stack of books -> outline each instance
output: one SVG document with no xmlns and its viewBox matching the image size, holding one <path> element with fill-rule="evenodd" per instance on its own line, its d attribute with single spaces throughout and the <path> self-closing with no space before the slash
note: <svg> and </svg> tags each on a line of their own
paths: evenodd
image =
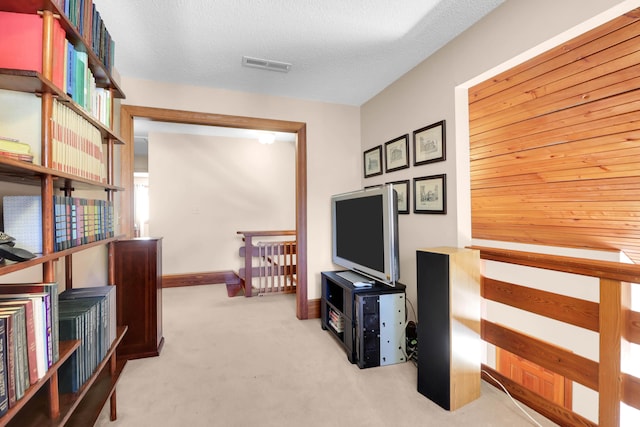
<svg viewBox="0 0 640 427">
<path fill-rule="evenodd" d="M 104 358 L 116 336 L 116 286 L 100 286 L 98 287 L 77 288 L 66 290 L 59 295 L 59 324 L 61 340 L 80 340 L 80 346 L 61 367 L 58 372 L 60 393 L 76 393 L 91 376 L 97 367 Z"/>
<path fill-rule="evenodd" d="M 29 387 L 43 378 L 50 367 L 57 361 L 59 356 L 58 315 L 57 307 L 58 295 L 58 285 L 54 283 L 33 283 L 29 284 L 3 284 L 0 288 L 0 415 L 4 414 L 22 398 Z"/>
<path fill-rule="evenodd" d="M 29 144 L 23 143 L 17 139 L 4 136 L 0 136 L 0 157 L 7 158 L 33 163 L 33 156 L 31 153 L 31 148 Z"/>
<path fill-rule="evenodd" d="M 334 330 L 338 333 L 343 333 L 344 331 L 344 318 L 338 312 L 331 308 L 329 308 L 329 323 Z"/>
</svg>

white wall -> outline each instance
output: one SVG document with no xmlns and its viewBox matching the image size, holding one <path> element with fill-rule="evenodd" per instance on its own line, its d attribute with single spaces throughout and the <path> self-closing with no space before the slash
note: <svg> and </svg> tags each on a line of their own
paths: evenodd
<svg viewBox="0 0 640 427">
<path fill-rule="evenodd" d="M 308 299 L 320 298 L 320 272 L 336 268 L 331 264 L 330 223 L 330 212 L 329 199 L 332 194 L 357 189 L 361 186 L 360 115 L 359 107 L 340 105 L 208 88 L 163 83 L 122 77 L 121 86 L 127 97 L 122 103 L 132 105 L 273 119 L 305 122 L 307 126 L 307 165 L 308 289 Z M 234 234 L 237 226 L 229 225 L 229 231 Z M 185 236 L 182 245 L 188 244 L 188 237 Z"/>
<path fill-rule="evenodd" d="M 149 197 L 150 203 L 149 236 L 163 236 L 163 274 L 182 274 L 191 272 L 237 270 L 244 262 L 237 254 L 243 240 L 235 231 L 266 230 L 295 230 L 295 143 L 280 141 L 270 145 L 262 145 L 257 140 L 189 135 L 150 133 L 149 138 Z"/>
</svg>

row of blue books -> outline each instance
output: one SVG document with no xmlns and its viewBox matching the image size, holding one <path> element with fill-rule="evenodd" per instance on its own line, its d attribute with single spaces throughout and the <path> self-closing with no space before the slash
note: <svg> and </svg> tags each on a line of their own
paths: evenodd
<svg viewBox="0 0 640 427">
<path fill-rule="evenodd" d="M 101 17 L 92 0 L 57 0 L 56 3 L 62 9 L 69 20 L 75 27 L 104 65 L 107 70 L 112 71 L 115 44 L 112 39 Z"/>
<path fill-rule="evenodd" d="M 109 238 L 114 236 L 114 213 L 113 202 L 102 200 L 95 200 L 61 196 L 54 196 L 54 250 L 58 251 L 85 244 Z"/>
</svg>

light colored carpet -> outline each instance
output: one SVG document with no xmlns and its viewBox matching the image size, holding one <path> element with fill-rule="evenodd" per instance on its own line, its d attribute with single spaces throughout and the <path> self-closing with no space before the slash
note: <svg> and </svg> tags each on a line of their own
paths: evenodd
<svg viewBox="0 0 640 427">
<path fill-rule="evenodd" d="M 481 398 L 454 412 L 445 411 L 417 392 L 417 368 L 411 363 L 361 369 L 349 362 L 341 346 L 328 332 L 321 329 L 319 319 L 300 321 L 295 318 L 295 296 L 287 295 L 246 298 L 242 297 L 228 298 L 224 284 L 163 289 L 163 324 L 165 344 L 159 357 L 134 360 L 127 364 L 117 388 L 118 418 L 114 423 L 108 420 L 108 404 L 95 425 L 104 427 L 291 426 L 365 426 L 369 427 L 404 426 L 530 426 L 534 425 L 503 393 L 483 382 Z M 537 421 L 544 426 L 556 425 L 528 409 Z"/>
</svg>

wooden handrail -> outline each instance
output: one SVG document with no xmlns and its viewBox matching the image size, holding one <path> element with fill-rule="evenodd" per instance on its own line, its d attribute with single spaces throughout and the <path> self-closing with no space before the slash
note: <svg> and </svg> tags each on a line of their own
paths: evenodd
<svg viewBox="0 0 640 427">
<path fill-rule="evenodd" d="M 504 262 L 508 263 L 576 274 L 607 279 L 617 280 L 630 283 L 640 283 L 640 265 L 634 264 L 628 264 L 609 261 L 592 260 L 573 257 L 541 254 L 521 251 L 501 249 L 477 246 L 470 246 L 474 249 L 480 250 L 481 259 Z"/>
<path fill-rule="evenodd" d="M 599 426 L 620 426 L 620 401 L 640 410 L 640 379 L 630 374 L 621 372 L 621 358 L 625 355 L 624 340 L 640 345 L 640 313 L 630 310 L 630 283 L 640 283 L 640 265 L 620 263 L 485 247 L 472 246 L 480 252 L 480 259 L 594 277 L 599 278 L 600 296 L 597 303 L 489 278 L 482 276 L 482 294 L 483 298 L 590 330 L 599 333 L 599 363 L 576 355 L 567 350 L 482 318 L 482 340 L 518 355 L 543 367 L 595 390 L 599 393 Z M 578 415 L 549 401 L 541 403 L 539 398 L 522 391 L 522 386 L 509 381 L 513 394 L 524 402 L 553 420 L 563 425 L 592 425 Z"/>
<path fill-rule="evenodd" d="M 237 231 L 237 234 L 244 235 L 245 237 L 264 236 L 279 236 L 292 235 L 296 235 L 296 230 L 268 230 L 266 231 Z"/>
</svg>

